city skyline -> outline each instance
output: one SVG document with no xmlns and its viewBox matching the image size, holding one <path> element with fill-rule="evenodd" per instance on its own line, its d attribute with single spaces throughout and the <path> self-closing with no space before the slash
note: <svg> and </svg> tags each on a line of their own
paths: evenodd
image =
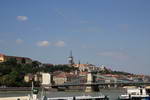
<svg viewBox="0 0 150 100">
<path fill-rule="evenodd" d="M 149 7 L 150 1 L 148 0 L 131 0 L 133 1 L 127 0 L 111 0 L 107 1 L 91 0 L 76 1 L 64 0 L 60 1 L 56 0 L 46 0 L 42 1 L 32 0 L 15 0 L 11 1 L 7 0 L 1 0 L 0 3 L 0 52 L 7 55 L 28 57 L 42 62 L 48 63 L 59 64 L 63 64 L 67 63 L 67 58 L 69 55 L 70 50 L 72 50 L 75 62 L 81 61 L 81 63 L 86 63 L 88 62 L 97 65 L 105 65 L 110 67 L 111 69 L 116 70 L 124 71 L 141 74 L 148 74 L 150 73 L 149 69 L 150 65 L 149 58 L 150 60 L 150 45 L 149 47 L 150 39 L 150 5 Z"/>
</svg>

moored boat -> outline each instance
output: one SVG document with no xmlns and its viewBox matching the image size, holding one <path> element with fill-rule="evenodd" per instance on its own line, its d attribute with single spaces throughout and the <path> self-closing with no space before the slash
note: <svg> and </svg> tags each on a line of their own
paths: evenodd
<svg viewBox="0 0 150 100">
<path fill-rule="evenodd" d="M 89 96 L 81 96 L 67 97 L 57 97 L 51 98 L 47 98 L 47 100 L 109 100 L 109 98 L 108 97 L 103 95 L 99 96 L 91 96 L 87 95 Z"/>
<path fill-rule="evenodd" d="M 129 87 L 127 88 L 126 89 L 126 94 L 121 95 L 119 96 L 119 100 L 150 100 L 150 89 L 149 91 L 150 88 L 142 87 Z"/>
</svg>

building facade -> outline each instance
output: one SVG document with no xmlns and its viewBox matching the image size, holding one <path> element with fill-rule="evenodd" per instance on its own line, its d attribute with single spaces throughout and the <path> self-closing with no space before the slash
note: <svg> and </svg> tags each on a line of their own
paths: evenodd
<svg viewBox="0 0 150 100">
<path fill-rule="evenodd" d="M 52 83 L 52 77 L 50 73 L 42 73 L 42 85 L 51 85 Z"/>
<path fill-rule="evenodd" d="M 24 57 L 10 56 L 8 56 L 4 54 L 0 54 L 0 63 L 3 62 L 5 62 L 11 59 L 15 59 L 17 62 L 18 63 L 22 63 L 27 64 L 28 63 L 32 63 L 32 60 L 30 58 Z"/>
</svg>

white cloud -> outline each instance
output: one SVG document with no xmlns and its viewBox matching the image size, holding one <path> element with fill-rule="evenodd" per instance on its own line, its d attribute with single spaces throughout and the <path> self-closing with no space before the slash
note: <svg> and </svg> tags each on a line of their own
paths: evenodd
<svg viewBox="0 0 150 100">
<path fill-rule="evenodd" d="M 129 58 L 129 57 L 126 53 L 122 52 L 101 52 L 97 54 L 99 56 L 108 57 L 119 60 L 125 60 Z"/>
<path fill-rule="evenodd" d="M 28 19 L 28 17 L 26 16 L 17 16 L 17 20 L 22 21 L 27 21 Z"/>
<path fill-rule="evenodd" d="M 16 42 L 18 44 L 22 44 L 23 42 L 23 40 L 21 39 L 17 39 Z"/>
<path fill-rule="evenodd" d="M 45 41 L 41 41 L 37 42 L 37 46 L 42 47 L 54 46 L 57 47 L 63 47 L 67 44 L 65 42 L 61 40 L 56 42 L 51 42 L 44 40 Z"/>
<path fill-rule="evenodd" d="M 49 41 L 43 40 L 45 41 L 39 41 L 37 44 L 37 46 L 42 47 L 48 47 L 50 45 Z"/>
<path fill-rule="evenodd" d="M 63 41 L 61 40 L 56 42 L 53 44 L 53 45 L 57 47 L 63 47 L 67 44 Z"/>
</svg>

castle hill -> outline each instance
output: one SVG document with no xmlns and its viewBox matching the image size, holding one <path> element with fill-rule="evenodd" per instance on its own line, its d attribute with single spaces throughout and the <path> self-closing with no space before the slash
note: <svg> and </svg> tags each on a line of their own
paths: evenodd
<svg viewBox="0 0 150 100">
<path fill-rule="evenodd" d="M 0 54 L 0 85 L 1 85 L 0 89 L 2 90 L 6 89 L 11 90 L 11 89 L 18 90 L 16 89 L 24 90 L 20 88 L 15 88 L 18 87 L 27 87 L 25 88 L 23 89 L 29 89 L 28 87 L 31 87 L 31 83 L 34 82 L 35 86 L 38 87 L 43 87 L 48 90 L 67 90 L 68 88 L 66 87 L 70 87 L 69 89 L 72 90 L 94 91 L 98 91 L 101 88 L 118 88 L 122 87 L 126 85 L 140 85 L 145 83 L 150 83 L 150 76 L 146 75 L 142 75 L 131 73 L 120 71 L 112 70 L 106 66 L 105 65 L 97 66 L 88 63 L 84 64 L 83 65 L 80 61 L 76 63 L 75 63 L 72 53 L 72 51 L 68 57 L 68 64 L 58 64 L 44 63 L 37 61 L 36 61 L 31 58 L 25 57 L 9 56 L 4 54 Z M 89 90 L 86 88 L 91 86 L 89 85 L 93 86 L 99 86 L 99 89 L 95 90 L 90 88 Z"/>
</svg>

